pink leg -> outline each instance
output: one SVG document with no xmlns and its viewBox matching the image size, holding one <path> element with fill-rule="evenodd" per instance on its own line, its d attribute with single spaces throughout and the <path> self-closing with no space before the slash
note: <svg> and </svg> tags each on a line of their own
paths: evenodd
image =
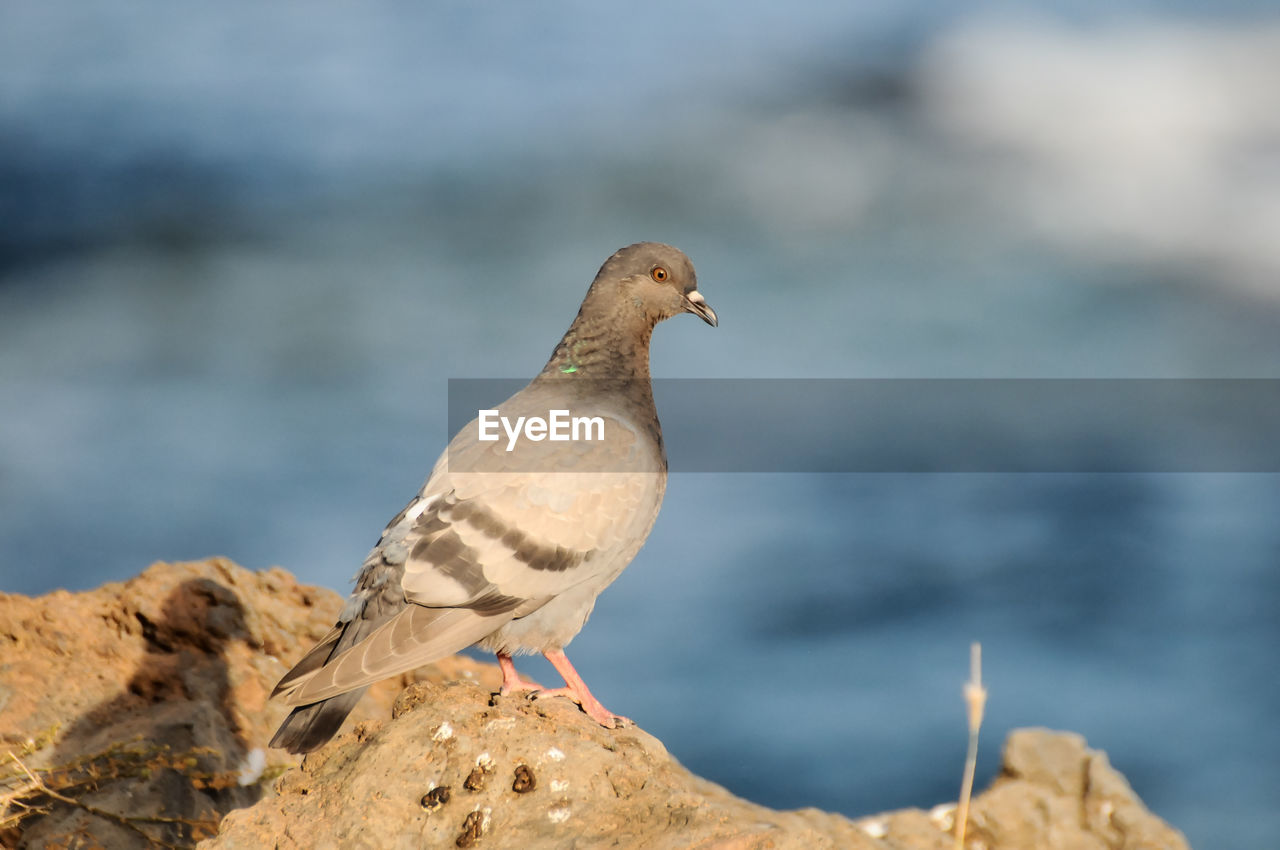
<svg viewBox="0 0 1280 850">
<path fill-rule="evenodd" d="M 537 683 L 521 679 L 515 668 L 511 656 L 503 653 L 497 653 L 497 659 L 503 675 L 503 680 L 500 690 L 500 694 L 505 695 L 515 692 L 532 691 L 541 691 L 542 687 Z"/>
<path fill-rule="evenodd" d="M 628 718 L 611 713 L 592 695 L 584 682 L 562 650 L 556 650 L 543 653 L 565 680 L 567 687 L 551 690 L 542 690 L 535 694 L 538 698 L 553 696 L 566 696 L 581 706 L 584 712 L 601 725 L 607 728 L 615 728 L 633 723 Z"/>
</svg>

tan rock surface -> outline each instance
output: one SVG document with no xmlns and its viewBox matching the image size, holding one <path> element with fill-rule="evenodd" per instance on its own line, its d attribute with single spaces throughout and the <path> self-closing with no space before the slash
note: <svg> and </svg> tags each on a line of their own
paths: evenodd
<svg viewBox="0 0 1280 850">
<path fill-rule="evenodd" d="M 1122 775 L 1111 766 L 1105 753 L 1088 749 L 1081 735 L 1037 729 L 1020 729 L 1010 734 L 1004 749 L 1002 775 L 975 802 L 969 819 L 975 837 L 990 847 L 1055 847 L 1088 850 L 1151 850 L 1187 847 L 1182 835 L 1146 809 Z"/>
<path fill-rule="evenodd" d="M 314 753 L 278 783 L 276 797 L 229 817 L 219 838 L 206 846 L 223 850 L 258 847 L 266 836 L 277 836 L 279 848 L 407 848 L 456 846 L 471 825 L 486 847 L 763 847 L 782 846 L 880 848 L 848 819 L 822 813 L 775 812 L 742 800 L 679 766 L 658 740 L 639 729 L 605 730 L 564 699 L 493 698 L 488 689 L 466 681 L 439 686 L 419 684 L 407 689 L 397 701 L 391 722 L 366 725 L 360 734 Z"/>
<path fill-rule="evenodd" d="M 342 600 L 332 591 L 301 585 L 283 568 L 252 573 L 222 558 L 192 563 L 155 564 L 136 577 L 83 593 L 55 592 L 36 598 L 0 593 L 0 801 L 21 790 L 25 776 L 7 753 L 43 775 L 47 784 L 87 806 L 133 818 L 179 818 L 186 823 L 119 822 L 64 803 L 40 806 L 48 813 L 29 815 L 9 824 L 22 810 L 10 804 L 0 817 L 0 847 L 157 847 L 146 836 L 182 847 L 213 833 L 222 814 L 259 798 L 263 784 L 238 785 L 238 770 L 252 750 L 264 747 L 286 710 L 267 700 L 276 680 L 334 621 Z M 385 717 L 396 694 L 413 679 L 408 677 L 378 684 L 355 713 L 355 719 Z M 490 668 L 460 657 L 421 672 L 426 677 L 494 676 Z M 275 750 L 264 752 L 266 777 L 274 776 L 298 759 Z"/>
<path fill-rule="evenodd" d="M 205 850 L 260 848 L 518 847 L 775 848 L 951 848 L 950 811 L 910 810 L 854 820 L 813 809 L 781 813 L 746 801 L 682 768 L 657 739 L 637 728 L 603 730 L 563 699 L 496 698 L 497 668 L 458 657 L 372 689 L 340 737 L 293 768 L 295 759 L 277 751 L 265 752 L 265 772 L 242 786 L 239 771 L 266 742 L 286 711 L 266 699 L 277 678 L 329 627 L 341 603 L 336 593 L 305 586 L 279 568 L 253 573 L 219 558 L 197 563 L 156 564 L 132 580 L 77 594 L 58 592 L 37 598 L 0 596 L 0 846 L 31 848 L 201 847 Z M 969 848 L 1186 849 L 1182 835 L 1148 812 L 1104 755 L 1070 734 L 1021 729 L 1008 738 L 1002 775 L 972 805 Z M 12 752 L 63 800 L 36 789 L 6 751 Z"/>
</svg>

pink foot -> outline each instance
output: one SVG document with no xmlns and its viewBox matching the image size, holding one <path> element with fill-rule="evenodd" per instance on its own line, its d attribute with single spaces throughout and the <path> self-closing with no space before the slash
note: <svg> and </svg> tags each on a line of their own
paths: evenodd
<svg viewBox="0 0 1280 850">
<path fill-rule="evenodd" d="M 631 720 L 623 716 L 614 714 L 604 707 L 590 692 L 585 683 L 562 650 L 544 652 L 545 657 L 549 660 L 565 680 L 567 687 L 550 690 L 539 690 L 534 696 L 538 698 L 561 696 L 567 697 L 579 705 L 585 713 L 602 726 L 610 729 L 632 724 Z"/>
<path fill-rule="evenodd" d="M 534 682 L 522 679 L 515 668 L 511 656 L 501 653 L 497 653 L 497 659 L 503 675 L 503 681 L 499 693 L 504 696 L 514 693 L 531 691 L 538 692 L 543 690 L 542 686 Z"/>
</svg>

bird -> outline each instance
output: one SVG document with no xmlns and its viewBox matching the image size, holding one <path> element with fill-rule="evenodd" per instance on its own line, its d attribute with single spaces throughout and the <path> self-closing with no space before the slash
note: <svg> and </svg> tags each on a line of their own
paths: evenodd
<svg viewBox="0 0 1280 850">
<path fill-rule="evenodd" d="M 496 408 L 508 422 L 570 410 L 588 423 L 577 439 L 553 441 L 526 425 L 519 441 L 482 439 L 479 415 L 455 434 L 417 495 L 389 522 L 353 580 L 355 585 L 333 628 L 282 677 L 271 695 L 293 708 L 269 744 L 296 754 L 311 752 L 329 741 L 372 683 L 422 666 L 474 645 L 496 654 L 502 677 L 501 694 L 532 692 L 536 698 L 566 696 L 599 725 L 613 729 L 631 722 L 603 707 L 567 658 L 564 648 L 586 623 L 598 596 L 637 555 L 655 523 L 666 488 L 667 460 L 652 390 L 649 360 L 650 339 L 658 322 L 688 312 L 716 328 L 719 318 L 698 289 L 694 267 L 684 252 L 663 243 L 641 242 L 620 249 L 603 263 L 588 289 L 577 314 L 538 376 Z M 519 676 L 513 655 L 542 653 L 566 682 L 563 688 L 545 689 Z"/>
</svg>

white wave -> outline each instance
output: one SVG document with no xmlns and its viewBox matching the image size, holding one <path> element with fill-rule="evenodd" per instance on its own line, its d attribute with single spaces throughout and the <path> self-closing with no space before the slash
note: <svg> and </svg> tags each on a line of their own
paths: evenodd
<svg viewBox="0 0 1280 850">
<path fill-rule="evenodd" d="M 1280 298 L 1280 21 L 1205 25 L 1162 22 L 1132 22 L 1100 29 L 1069 28 L 1049 23 L 974 23 L 950 32 L 933 45 L 920 67 L 918 81 L 927 113 L 948 136 L 983 153 L 997 192 L 1009 192 L 1037 231 L 1070 248 L 1113 259 L 1189 265 L 1192 274 Z"/>
</svg>

